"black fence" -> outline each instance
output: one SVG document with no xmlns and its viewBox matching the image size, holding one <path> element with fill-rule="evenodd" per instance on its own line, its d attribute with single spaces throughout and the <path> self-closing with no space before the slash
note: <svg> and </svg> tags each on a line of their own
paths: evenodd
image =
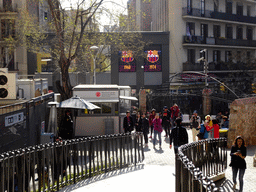
<svg viewBox="0 0 256 192">
<path fill-rule="evenodd" d="M 70 140 L 57 141 L 53 143 L 49 143 L 44 145 L 40 145 L 3 153 L 0 157 L 0 192 L 8 191 L 49 191 L 58 190 L 68 185 L 76 183 L 80 180 L 88 178 L 98 174 L 105 173 L 109 171 L 126 167 L 133 164 L 135 165 L 144 160 L 143 141 L 143 135 L 140 133 L 121 134 L 92 137 L 82 138 Z"/>
<path fill-rule="evenodd" d="M 50 110 L 47 103 L 54 100 L 54 93 L 50 93 L 45 95 L 34 98 L 28 101 L 23 101 L 14 104 L 2 106 L 0 108 L 0 154 L 4 152 L 26 147 L 40 144 L 41 133 L 42 131 L 42 127 L 45 127 L 45 132 L 47 132 L 49 114 Z"/>
<path fill-rule="evenodd" d="M 176 157 L 176 192 L 203 192 L 207 191 L 211 192 L 224 191 L 222 187 L 217 187 L 212 179 L 217 177 L 221 175 L 226 170 L 227 166 L 227 151 L 226 146 L 227 142 L 226 138 L 222 138 L 218 139 L 209 139 L 191 143 L 179 147 L 178 155 Z"/>
</svg>

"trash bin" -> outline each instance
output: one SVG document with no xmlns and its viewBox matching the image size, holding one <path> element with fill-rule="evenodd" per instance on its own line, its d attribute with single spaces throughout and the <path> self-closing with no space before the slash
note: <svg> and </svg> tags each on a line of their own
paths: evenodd
<svg viewBox="0 0 256 192">
<path fill-rule="evenodd" d="M 219 130 L 219 137 L 223 137 L 227 138 L 228 136 L 228 128 L 222 128 L 220 129 Z"/>
<path fill-rule="evenodd" d="M 104 119 L 105 125 L 105 132 L 106 136 L 108 134 L 114 134 L 114 119 L 110 118 L 106 118 L 108 119 Z"/>
</svg>

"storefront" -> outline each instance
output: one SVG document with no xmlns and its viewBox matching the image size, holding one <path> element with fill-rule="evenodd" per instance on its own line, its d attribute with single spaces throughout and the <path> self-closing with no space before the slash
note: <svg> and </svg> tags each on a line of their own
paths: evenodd
<svg viewBox="0 0 256 192">
<path fill-rule="evenodd" d="M 114 134 L 122 132 L 122 119 L 126 110 L 131 110 L 131 100 L 139 100 L 135 97 L 131 97 L 131 89 L 129 86 L 107 85 L 93 85 L 84 84 L 78 85 L 73 88 L 73 95 L 91 102 L 101 108 L 92 111 L 84 110 L 79 110 L 76 120 L 75 127 L 75 137 L 86 136 L 90 136 L 110 134 Z"/>
</svg>

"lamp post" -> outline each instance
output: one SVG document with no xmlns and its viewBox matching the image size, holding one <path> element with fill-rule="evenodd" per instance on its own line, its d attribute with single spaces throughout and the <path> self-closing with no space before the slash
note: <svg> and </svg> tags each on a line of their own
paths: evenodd
<svg viewBox="0 0 256 192">
<path fill-rule="evenodd" d="M 208 114 L 210 111 L 208 110 L 211 110 L 207 107 L 209 104 L 209 94 L 211 94 L 210 88 L 209 90 L 208 88 L 208 84 L 207 80 L 208 76 L 208 62 L 205 58 L 205 55 L 207 50 L 205 49 L 204 49 L 199 52 L 203 54 L 203 56 L 199 59 L 196 61 L 202 61 L 204 62 L 204 66 L 205 82 L 205 88 L 203 90 L 203 99 L 204 97 L 203 105 L 204 107 L 203 111 L 204 115 Z"/>
<path fill-rule="evenodd" d="M 95 86 L 96 82 L 96 59 L 99 48 L 100 47 L 95 46 L 91 46 L 90 49 L 91 51 L 92 49 L 95 53 L 95 56 L 93 58 L 94 66 L 93 73 L 94 71 L 93 76 L 93 83 Z"/>
</svg>

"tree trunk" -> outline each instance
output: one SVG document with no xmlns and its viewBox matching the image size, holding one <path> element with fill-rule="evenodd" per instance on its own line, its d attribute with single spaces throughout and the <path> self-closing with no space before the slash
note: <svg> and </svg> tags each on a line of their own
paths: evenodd
<svg viewBox="0 0 256 192">
<path fill-rule="evenodd" d="M 61 68 L 62 85 L 57 85 L 58 89 L 61 94 L 62 101 L 68 99 L 72 97 L 72 87 L 71 85 L 69 76 L 68 71 L 70 65 L 70 61 L 68 59 L 64 58 L 65 59 L 60 59 L 59 64 L 59 65 Z"/>
</svg>

